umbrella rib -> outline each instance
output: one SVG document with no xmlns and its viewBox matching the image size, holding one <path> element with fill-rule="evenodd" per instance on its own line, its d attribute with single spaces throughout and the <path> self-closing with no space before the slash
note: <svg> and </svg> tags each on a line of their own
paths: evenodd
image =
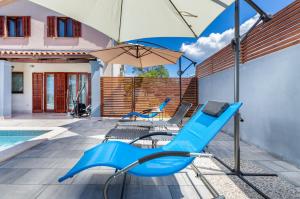
<svg viewBox="0 0 300 199">
<path fill-rule="evenodd" d="M 146 51 L 148 52 L 144 52 L 141 56 L 140 54 L 140 57 L 143 57 L 151 54 L 153 52 L 149 51 Z"/>
<path fill-rule="evenodd" d="M 169 59 L 158 54 L 158 53 L 151 51 L 152 53 L 170 62 L 174 64 L 176 64 L 176 62 L 172 61 Z"/>
<path fill-rule="evenodd" d="M 223 8 L 227 8 L 229 6 L 220 0 L 210 0 L 217 4 L 223 7 Z"/>
<path fill-rule="evenodd" d="M 162 54 L 175 58 L 177 58 L 177 56 L 174 56 L 163 52 L 159 52 Z M 152 52 L 152 51 L 151 50 L 151 52 Z"/>
<path fill-rule="evenodd" d="M 131 51 L 134 47 L 135 46 L 130 46 L 129 50 L 127 50 L 122 47 L 121 48 L 125 51 L 127 51 L 125 53 L 131 56 L 136 57 L 135 55 L 130 52 L 130 49 Z"/>
<path fill-rule="evenodd" d="M 141 54 L 140 57 L 141 57 L 151 54 L 151 52 L 151 48 L 148 48 L 148 49 L 144 47 L 141 47 L 146 50 L 146 51 Z M 150 52 L 150 53 L 146 54 L 148 52 Z"/>
<path fill-rule="evenodd" d="M 127 50 L 126 50 L 122 48 L 122 49 L 125 51 L 121 53 L 107 61 L 107 63 L 108 63 L 117 58 L 118 57 L 119 57 L 124 54 L 126 53 L 127 54 L 129 50 L 130 52 L 131 48 Z"/>
<path fill-rule="evenodd" d="M 169 1 L 173 7 L 182 19 L 186 25 L 190 30 L 196 39 L 198 36 L 197 35 L 192 28 L 190 24 L 188 24 L 188 23 L 180 12 L 171 0 L 169 0 Z"/>
</svg>

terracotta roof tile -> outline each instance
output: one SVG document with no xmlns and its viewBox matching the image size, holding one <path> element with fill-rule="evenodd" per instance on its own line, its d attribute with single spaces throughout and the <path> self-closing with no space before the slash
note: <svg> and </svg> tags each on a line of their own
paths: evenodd
<svg viewBox="0 0 300 199">
<path fill-rule="evenodd" d="M 78 56 L 91 57 L 91 55 L 89 55 L 88 51 L 71 51 L 65 50 L 57 51 L 51 50 L 47 51 L 31 50 L 13 50 L 7 49 L 9 50 L 0 50 L 0 56 L 2 57 L 9 56 L 31 56 L 33 57 L 50 56 Z"/>
</svg>

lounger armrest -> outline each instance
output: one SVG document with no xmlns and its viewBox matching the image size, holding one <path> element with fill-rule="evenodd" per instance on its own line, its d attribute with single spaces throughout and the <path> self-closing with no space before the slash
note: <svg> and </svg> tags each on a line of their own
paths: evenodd
<svg viewBox="0 0 300 199">
<path fill-rule="evenodd" d="M 149 155 L 139 159 L 137 162 L 140 164 L 157 158 L 170 156 L 185 157 L 190 157 L 207 158 L 212 158 L 213 156 L 212 154 L 202 153 L 195 153 L 183 151 L 163 151 L 165 152 L 160 152 Z"/>
<path fill-rule="evenodd" d="M 180 151 L 163 151 L 165 152 L 160 152 L 149 155 L 139 159 L 138 162 L 140 164 L 142 164 L 143 163 L 157 158 L 170 156 L 185 157 L 191 157 L 190 152 Z"/>
<path fill-rule="evenodd" d="M 175 133 L 163 132 L 152 132 L 154 133 L 150 133 L 146 135 L 142 136 L 139 137 L 131 141 L 129 144 L 132 144 L 138 141 L 138 140 L 142 140 L 142 139 L 154 136 L 172 136 L 176 135 Z"/>
</svg>

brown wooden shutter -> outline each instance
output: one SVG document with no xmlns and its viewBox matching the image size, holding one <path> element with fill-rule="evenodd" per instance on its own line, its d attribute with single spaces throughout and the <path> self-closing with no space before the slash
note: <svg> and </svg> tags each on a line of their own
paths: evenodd
<svg viewBox="0 0 300 199">
<path fill-rule="evenodd" d="M 0 37 L 3 37 L 5 34 L 5 17 L 4 16 L 0 16 Z"/>
<path fill-rule="evenodd" d="M 73 21 L 73 37 L 81 37 L 82 36 L 81 23 L 75 20 L 71 20 Z"/>
<path fill-rule="evenodd" d="M 43 112 L 43 73 L 32 73 L 32 112 Z"/>
<path fill-rule="evenodd" d="M 55 89 L 54 100 L 55 100 L 54 111 L 58 113 L 62 113 L 66 112 L 66 74 L 64 73 L 55 73 L 55 81 L 54 85 Z"/>
<path fill-rule="evenodd" d="M 56 17 L 54 16 L 48 16 L 47 19 L 47 37 L 56 37 Z"/>
<path fill-rule="evenodd" d="M 31 35 L 31 17 L 29 16 L 23 16 L 22 19 L 23 33 L 24 37 L 30 37 Z"/>
</svg>

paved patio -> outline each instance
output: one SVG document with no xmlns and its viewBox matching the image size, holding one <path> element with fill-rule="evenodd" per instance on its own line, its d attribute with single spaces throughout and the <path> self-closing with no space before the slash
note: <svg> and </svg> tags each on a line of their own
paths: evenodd
<svg viewBox="0 0 300 199">
<path fill-rule="evenodd" d="M 29 127 L 35 126 L 52 127 L 60 126 L 68 129 L 57 137 L 32 148 L 5 162 L 0 163 L 0 198 L 6 199 L 47 198 L 55 199 L 98 198 L 102 198 L 102 191 L 104 182 L 114 171 L 113 169 L 101 167 L 88 170 L 61 184 L 57 182 L 58 177 L 62 176 L 67 170 L 73 166 L 85 150 L 99 143 L 110 129 L 114 127 L 116 120 L 107 119 L 102 121 L 71 119 L 59 114 L 52 114 L 48 115 L 42 114 L 20 115 L 13 118 L 14 119 L 0 121 L 0 126 Z M 272 198 L 300 198 L 300 169 L 291 164 L 281 160 L 254 146 L 241 142 L 242 164 L 242 170 L 249 172 L 276 172 L 280 177 L 247 177 L 247 179 L 255 184 Z M 188 168 L 175 175 L 161 178 L 139 178 L 132 176 L 127 177 L 127 184 L 125 192 L 125 198 L 171 198 L 175 199 L 182 198 L 210 198 L 212 197 L 204 185 L 195 175 L 191 168 Z M 196 161 L 197 167 L 204 173 L 214 175 L 205 175 L 208 179 L 215 187 L 218 192 L 228 198 L 261 198 L 258 194 L 242 182 L 237 177 L 222 175 L 225 170 L 217 161 L 207 158 L 203 158 Z M 232 164 L 233 144 L 232 137 L 222 133 L 209 145 L 209 150 L 229 164 Z M 118 198 L 121 190 L 122 177 L 116 180 L 110 188 L 110 198 Z"/>
</svg>

